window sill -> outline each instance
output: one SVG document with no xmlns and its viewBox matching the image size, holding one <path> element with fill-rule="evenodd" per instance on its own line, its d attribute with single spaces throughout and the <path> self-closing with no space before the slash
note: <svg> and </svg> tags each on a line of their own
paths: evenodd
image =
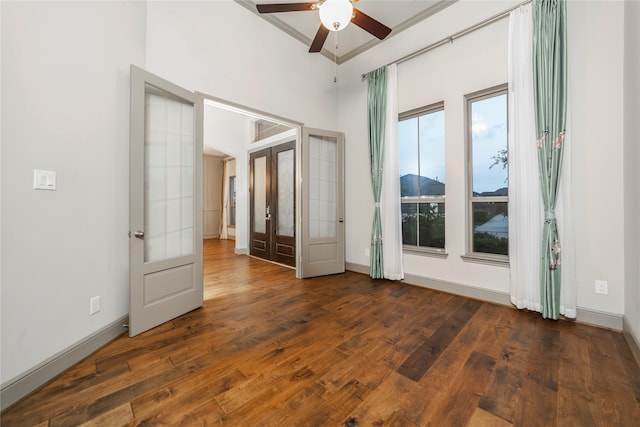
<svg viewBox="0 0 640 427">
<path fill-rule="evenodd" d="M 461 255 L 462 261 L 488 265 L 504 267 L 509 267 L 509 261 L 507 256 L 486 254 L 471 253 L 469 254 Z"/>
<path fill-rule="evenodd" d="M 403 253 L 415 255 L 426 256 L 442 259 L 446 259 L 448 257 L 448 253 L 443 250 L 424 248 L 411 247 L 403 246 Z"/>
</svg>

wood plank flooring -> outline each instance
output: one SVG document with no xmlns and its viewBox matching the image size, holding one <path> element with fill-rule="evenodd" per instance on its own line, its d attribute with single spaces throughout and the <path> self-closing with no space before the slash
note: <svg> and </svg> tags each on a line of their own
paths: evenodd
<svg viewBox="0 0 640 427">
<path fill-rule="evenodd" d="M 640 419 L 640 370 L 621 333 L 564 321 L 545 321 L 538 315 L 412 286 L 373 279 L 354 273 L 297 281 L 293 270 L 233 253 L 233 241 L 206 240 L 205 245 L 205 306 L 134 338 L 123 335 L 2 413 L 1 426 L 162 426 L 167 425 L 298 426 L 637 426 Z"/>
</svg>

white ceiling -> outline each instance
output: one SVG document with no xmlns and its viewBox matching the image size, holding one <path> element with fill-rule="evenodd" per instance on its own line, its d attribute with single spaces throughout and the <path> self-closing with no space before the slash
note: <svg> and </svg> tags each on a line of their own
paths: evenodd
<svg viewBox="0 0 640 427">
<path fill-rule="evenodd" d="M 392 29 L 387 39 L 451 5 L 459 0 L 354 0 L 354 7 Z M 256 3 L 298 3 L 298 0 L 234 0 L 307 46 L 310 45 L 320 25 L 320 19 L 316 10 L 296 12 L 285 12 L 265 14 L 259 14 L 256 9 Z M 321 54 L 332 60 L 336 58 L 339 65 L 383 41 L 381 41 L 356 25 L 351 24 L 337 34 L 339 47 L 335 49 L 334 33 L 330 33 L 325 43 Z"/>
</svg>

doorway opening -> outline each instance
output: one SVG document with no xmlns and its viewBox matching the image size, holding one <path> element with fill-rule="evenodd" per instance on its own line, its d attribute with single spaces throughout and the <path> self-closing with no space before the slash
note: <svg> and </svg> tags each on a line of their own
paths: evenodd
<svg viewBox="0 0 640 427">
<path fill-rule="evenodd" d="M 344 272 L 344 134 L 308 128 L 299 123 L 273 117 L 190 91 L 132 65 L 131 69 L 130 206 L 130 287 L 129 334 L 134 336 L 202 305 L 203 301 L 203 256 L 204 216 L 203 165 L 205 148 L 221 153 L 224 158 L 235 159 L 234 197 L 235 253 L 249 255 L 251 227 L 257 223 L 255 198 L 252 222 L 250 194 L 255 193 L 255 159 L 251 173 L 251 154 L 269 149 L 269 155 L 276 162 L 267 179 L 265 158 L 263 199 L 268 200 L 261 218 L 271 220 L 272 206 L 277 210 L 274 232 L 269 232 L 272 252 L 287 255 L 295 268 L 296 279 Z M 284 181 L 289 188 L 288 195 L 281 201 L 280 185 Z M 222 182 L 230 187 L 232 183 L 224 171 Z M 219 198 L 228 193 L 224 186 L 220 190 Z M 225 203 L 220 213 L 229 214 Z M 215 220 L 208 233 L 215 233 Z M 210 218 L 216 218 L 215 209 L 211 209 Z"/>
<path fill-rule="evenodd" d="M 213 168 L 218 184 L 211 185 L 211 190 L 204 194 L 204 208 L 209 197 L 215 207 L 209 212 L 203 212 L 204 238 L 226 238 L 235 240 L 235 254 L 253 255 L 296 268 L 296 231 L 299 220 L 296 216 L 297 166 L 299 160 L 296 156 L 302 124 L 294 122 L 204 95 L 203 151 L 205 156 L 204 178 L 207 178 L 207 162 L 216 163 L 217 169 Z M 269 176 L 269 185 L 262 187 L 261 196 L 263 201 L 269 201 L 258 209 L 265 226 L 256 228 L 263 233 L 263 239 L 255 239 L 253 233 L 257 222 L 254 210 L 256 203 L 253 178 L 253 158 L 257 152 L 276 152 L 273 158 L 276 163 L 272 169 L 269 156 L 269 167 L 263 170 L 268 173 L 275 172 L 275 177 Z M 262 254 L 254 252 L 256 240 L 261 240 Z M 270 192 L 272 187 L 281 189 L 273 195 L 264 193 L 268 187 Z M 274 231 L 266 230 L 273 224 Z M 282 185 L 287 182 L 286 190 Z M 280 151 L 283 146 L 288 148 Z"/>
</svg>

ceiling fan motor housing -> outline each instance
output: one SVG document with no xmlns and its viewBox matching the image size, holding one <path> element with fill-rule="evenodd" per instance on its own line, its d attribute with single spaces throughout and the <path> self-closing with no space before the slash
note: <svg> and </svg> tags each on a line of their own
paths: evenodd
<svg viewBox="0 0 640 427">
<path fill-rule="evenodd" d="M 302 11 L 313 11 L 318 10 L 322 22 L 315 36 L 309 49 L 309 52 L 320 52 L 330 31 L 340 31 L 348 26 L 350 22 L 366 31 L 375 37 L 382 40 L 391 32 L 390 28 L 364 13 L 360 10 L 353 7 L 351 0 L 319 0 L 319 1 L 295 3 L 278 3 L 268 4 L 260 3 L 255 6 L 259 13 L 293 12 Z"/>
<path fill-rule="evenodd" d="M 319 6 L 319 14 L 322 24 L 331 31 L 340 31 L 348 26 L 353 16 L 353 6 L 349 0 L 326 0 Z"/>
</svg>

